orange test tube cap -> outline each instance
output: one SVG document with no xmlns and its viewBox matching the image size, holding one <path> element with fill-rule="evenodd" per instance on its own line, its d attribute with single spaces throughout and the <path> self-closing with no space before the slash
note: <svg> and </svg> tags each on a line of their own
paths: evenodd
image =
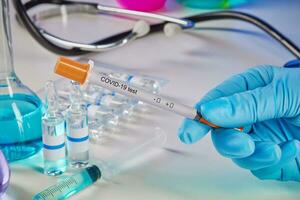
<svg viewBox="0 0 300 200">
<path fill-rule="evenodd" d="M 84 84 L 88 76 L 89 71 L 91 66 L 89 65 L 91 64 L 85 64 L 63 57 L 59 57 L 55 66 L 55 70 L 54 71 L 55 73 L 64 77 L 80 83 L 80 84 Z"/>
</svg>

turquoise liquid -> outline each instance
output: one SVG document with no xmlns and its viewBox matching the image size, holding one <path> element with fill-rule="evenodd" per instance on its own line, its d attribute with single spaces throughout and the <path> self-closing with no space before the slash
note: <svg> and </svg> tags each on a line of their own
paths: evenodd
<svg viewBox="0 0 300 200">
<path fill-rule="evenodd" d="M 209 9 L 228 8 L 238 6 L 247 3 L 248 0 L 176 0 L 180 3 L 185 6 L 197 8 L 205 8 Z"/>
<path fill-rule="evenodd" d="M 0 95 L 0 148 L 5 156 L 9 162 L 26 158 L 37 153 L 41 149 L 42 145 L 41 139 L 42 133 L 41 121 L 42 113 L 42 104 L 41 100 L 37 97 L 32 95 L 20 94 L 13 94 L 12 96 L 8 95 Z"/>
<path fill-rule="evenodd" d="M 66 158 L 65 158 L 58 160 L 54 161 L 48 160 L 44 160 L 44 173 L 50 176 L 55 176 L 63 174 L 66 170 L 67 166 L 67 163 Z"/>
<path fill-rule="evenodd" d="M 96 174 L 92 174 L 88 173 L 86 169 L 85 170 L 72 176 L 68 177 L 54 185 L 37 194 L 33 197 L 33 200 L 64 200 L 77 193 L 89 186 L 93 184 L 99 177 L 96 176 Z M 90 176 L 93 175 L 93 177 Z"/>
<path fill-rule="evenodd" d="M 54 118 L 48 117 L 43 118 L 43 125 L 44 139 L 43 139 L 46 145 L 47 138 L 48 140 L 50 136 L 55 137 L 57 137 L 65 134 L 65 122 L 62 115 L 60 119 L 58 116 Z M 44 173 L 51 176 L 55 176 L 63 174 L 65 171 L 67 166 L 66 157 L 63 158 L 58 160 L 49 160 L 49 158 L 45 157 L 45 153 L 44 155 Z M 52 152 L 52 155 L 61 155 L 57 152 L 63 152 L 65 155 L 65 146 L 59 149 L 48 150 L 50 152 Z M 45 148 L 44 151 L 48 151 Z M 62 143 L 65 141 L 61 141 Z"/>
</svg>

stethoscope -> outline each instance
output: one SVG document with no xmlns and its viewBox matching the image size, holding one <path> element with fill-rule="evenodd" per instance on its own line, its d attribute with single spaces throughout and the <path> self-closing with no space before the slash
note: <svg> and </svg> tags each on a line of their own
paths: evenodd
<svg viewBox="0 0 300 200">
<path fill-rule="evenodd" d="M 95 3 L 64 0 L 31 0 L 23 4 L 20 0 L 13 0 L 13 3 L 17 11 L 18 20 L 41 45 L 47 49 L 57 54 L 70 56 L 86 54 L 92 52 L 101 52 L 106 51 L 123 46 L 135 40 L 156 32 L 163 31 L 168 36 L 174 35 L 178 31 L 200 28 L 201 22 L 230 19 L 239 20 L 253 24 L 265 32 L 276 40 L 295 56 L 296 58 L 300 59 L 300 50 L 295 44 L 276 29 L 266 22 L 259 18 L 249 14 L 235 11 L 222 11 L 212 12 L 181 18 L 177 18 L 151 13 L 135 11 L 112 7 L 105 6 Z M 131 30 L 111 36 L 89 44 L 81 43 L 68 40 L 56 36 L 37 26 L 35 22 L 40 19 L 50 18 L 61 14 L 62 7 L 67 13 L 75 13 L 102 14 L 114 14 L 154 19 L 162 21 L 161 23 L 153 24 L 151 25 L 144 21 L 138 21 Z M 60 5 L 60 9 L 56 8 L 50 8 L 46 11 L 40 12 L 29 16 L 27 12 L 33 8 L 43 4 L 53 4 Z"/>
</svg>

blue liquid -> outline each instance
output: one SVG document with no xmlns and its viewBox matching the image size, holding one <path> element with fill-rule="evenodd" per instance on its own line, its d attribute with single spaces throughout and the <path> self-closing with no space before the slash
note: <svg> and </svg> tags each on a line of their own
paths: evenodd
<svg viewBox="0 0 300 200">
<path fill-rule="evenodd" d="M 20 94 L 13 94 L 12 96 L 6 95 L 0 95 L 0 148 L 5 156 L 9 162 L 26 158 L 37 153 L 41 149 L 42 145 L 41 141 L 42 131 L 41 123 L 42 111 L 42 103 L 38 97 L 32 95 Z"/>
<path fill-rule="evenodd" d="M 37 194 L 33 197 L 33 200 L 62 200 L 66 199 L 82 190 L 91 185 L 99 179 L 101 178 L 101 172 L 99 168 L 95 166 L 91 166 L 78 173 L 77 173 L 72 176 L 68 177 L 54 185 Z"/>
<path fill-rule="evenodd" d="M 63 174 L 66 170 L 67 164 L 66 158 L 65 158 L 54 161 L 48 160 L 44 160 L 44 173 L 50 176 L 55 176 Z"/>
<path fill-rule="evenodd" d="M 247 3 L 248 0 L 177 0 L 177 1 L 185 6 L 197 8 L 207 8 L 209 9 L 224 8 L 222 9 L 227 8 L 238 6 Z"/>
<path fill-rule="evenodd" d="M 51 176 L 55 176 L 60 175 L 64 173 L 66 169 L 67 163 L 65 155 L 65 146 L 61 147 L 57 149 L 48 149 L 44 147 L 44 173 Z M 50 118 L 52 117 L 45 117 L 44 115 L 43 122 L 43 140 L 44 144 L 48 145 L 50 145 L 46 143 L 52 138 L 52 141 L 56 136 L 56 140 L 60 142 L 62 144 L 64 144 L 65 140 L 64 141 L 65 131 L 65 121 L 62 114 L 60 118 L 57 114 L 57 116 Z"/>
</svg>

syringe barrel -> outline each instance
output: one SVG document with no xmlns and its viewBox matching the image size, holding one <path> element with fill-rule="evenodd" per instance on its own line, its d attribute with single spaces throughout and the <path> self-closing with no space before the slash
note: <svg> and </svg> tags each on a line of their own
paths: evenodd
<svg viewBox="0 0 300 200">
<path fill-rule="evenodd" d="M 85 188 L 89 186 L 95 182 L 100 178 L 101 178 L 101 172 L 99 168 L 97 166 L 93 165 L 94 166 L 88 167 L 82 171 L 71 176 L 61 181 L 56 184 L 49 187 L 41 192 L 37 194 L 33 197 L 33 200 L 61 200 L 66 199 L 72 195 L 73 195 L 79 192 Z"/>
</svg>

